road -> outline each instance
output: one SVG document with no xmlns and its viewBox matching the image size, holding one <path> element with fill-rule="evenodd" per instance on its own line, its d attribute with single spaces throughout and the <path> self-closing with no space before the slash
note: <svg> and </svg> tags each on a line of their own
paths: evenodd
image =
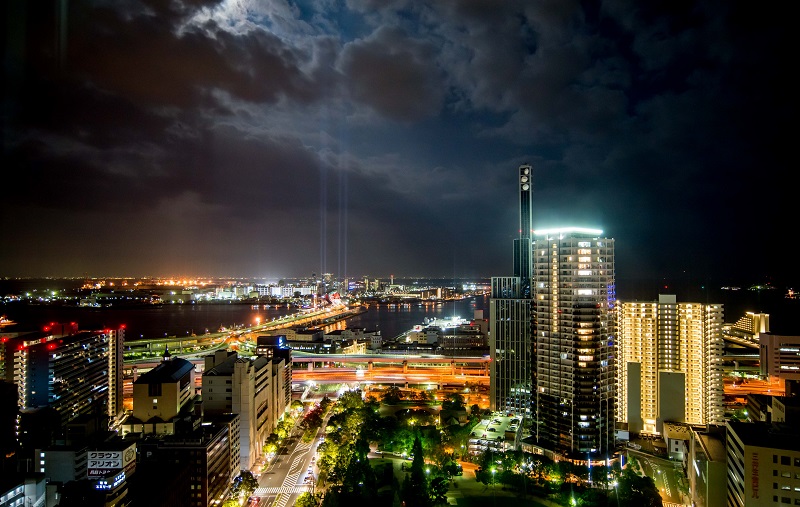
<svg viewBox="0 0 800 507">
<path fill-rule="evenodd" d="M 313 493 L 318 477 L 318 469 L 315 464 L 316 453 L 325 424 L 323 424 L 311 442 L 301 442 L 302 431 L 296 427 L 292 434 L 278 452 L 277 456 L 261 474 L 259 478 L 259 486 L 251 497 L 258 499 L 249 505 L 261 507 L 292 507 L 299 495 L 305 492 Z"/>
<path fill-rule="evenodd" d="M 636 457 L 641 465 L 644 474 L 654 479 L 657 488 L 661 495 L 664 504 L 682 504 L 682 495 L 678 487 L 678 475 L 683 473 L 679 463 L 665 459 L 652 456 L 648 454 L 636 451 L 631 449 L 627 449 L 628 455 Z"/>
</svg>

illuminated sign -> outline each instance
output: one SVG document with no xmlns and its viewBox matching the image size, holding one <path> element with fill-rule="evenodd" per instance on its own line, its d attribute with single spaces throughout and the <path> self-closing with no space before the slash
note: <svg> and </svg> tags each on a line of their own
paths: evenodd
<svg viewBox="0 0 800 507">
<path fill-rule="evenodd" d="M 117 451 L 107 451 L 95 450 L 87 452 L 87 477 L 105 477 L 112 474 L 117 473 L 125 469 L 129 469 L 129 465 L 135 462 L 136 448 L 134 443 L 126 449 Z"/>
</svg>

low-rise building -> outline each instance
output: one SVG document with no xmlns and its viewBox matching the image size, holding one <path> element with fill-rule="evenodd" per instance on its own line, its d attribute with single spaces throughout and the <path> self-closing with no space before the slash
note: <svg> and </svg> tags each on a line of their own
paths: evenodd
<svg viewBox="0 0 800 507">
<path fill-rule="evenodd" d="M 472 455 L 480 454 L 488 450 L 499 452 L 518 449 L 520 445 L 522 418 L 502 415 L 496 413 L 491 416 L 482 420 L 471 431 L 468 443 L 468 452 Z"/>
<path fill-rule="evenodd" d="M 782 505 L 800 505 L 800 431 L 794 426 L 782 423 L 768 423 L 764 422 L 748 423 L 729 420 L 726 424 L 727 432 L 726 446 L 727 452 L 727 505 L 731 507 L 756 507 Z"/>
<path fill-rule="evenodd" d="M 690 496 L 694 507 L 726 507 L 726 497 L 719 493 L 727 488 L 727 468 L 726 435 L 724 426 L 700 426 L 691 428 L 687 462 L 685 463 L 690 486 Z"/>
</svg>

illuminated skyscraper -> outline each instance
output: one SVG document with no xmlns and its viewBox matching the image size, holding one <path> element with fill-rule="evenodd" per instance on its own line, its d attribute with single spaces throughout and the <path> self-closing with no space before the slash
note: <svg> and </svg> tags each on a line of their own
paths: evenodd
<svg viewBox="0 0 800 507">
<path fill-rule="evenodd" d="M 493 277 L 491 284 L 490 317 L 490 351 L 492 359 L 490 377 L 490 405 L 492 409 L 525 416 L 530 414 L 531 342 L 532 316 L 530 295 L 531 291 L 532 174 L 531 166 L 523 165 L 519 167 L 518 182 L 520 217 L 519 238 L 514 240 L 513 277 Z"/>
<path fill-rule="evenodd" d="M 720 425 L 724 423 L 722 370 L 723 340 L 722 336 L 723 310 L 722 304 L 678 303 L 675 295 L 660 295 L 657 302 L 623 302 L 619 305 L 618 384 L 618 421 L 627 422 L 630 432 L 660 434 L 665 421 L 703 425 L 707 424 Z"/>
<path fill-rule="evenodd" d="M 549 455 L 560 456 L 571 460 L 602 459 L 613 453 L 615 438 L 615 387 L 614 350 L 616 337 L 614 240 L 601 237 L 602 230 L 563 228 L 550 230 L 535 231 L 533 245 L 533 273 L 532 296 L 534 301 L 535 321 L 533 345 L 531 429 L 533 444 Z"/>
</svg>

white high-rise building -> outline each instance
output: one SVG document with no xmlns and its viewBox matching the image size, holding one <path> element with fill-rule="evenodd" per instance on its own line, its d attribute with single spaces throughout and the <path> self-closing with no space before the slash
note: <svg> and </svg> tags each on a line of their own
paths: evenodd
<svg viewBox="0 0 800 507">
<path fill-rule="evenodd" d="M 604 238 L 601 230 L 570 227 L 557 229 L 534 231 L 533 249 L 532 294 L 534 308 L 532 390 L 533 444 L 546 453 L 576 461 L 605 459 L 613 453 L 615 441 L 615 374 L 614 353 L 616 336 L 614 239 Z"/>
<path fill-rule="evenodd" d="M 660 295 L 658 302 L 621 302 L 618 309 L 619 338 L 618 343 L 618 391 L 617 420 L 628 423 L 628 430 L 635 433 L 661 434 L 664 421 L 692 424 L 724 425 L 722 366 L 723 344 L 722 331 L 724 307 L 720 304 L 678 303 L 675 295 Z"/>
<path fill-rule="evenodd" d="M 223 350 L 205 357 L 205 370 L 203 374 L 202 395 L 205 414 L 238 414 L 240 418 L 240 456 L 237 460 L 240 469 L 250 469 L 261 455 L 264 441 L 277 424 L 275 416 L 275 406 L 280 405 L 281 415 L 286 407 L 282 402 L 284 398 L 276 399 L 273 395 L 275 388 L 273 384 L 276 379 L 271 359 L 262 355 L 253 359 L 249 358 L 239 357 L 237 352 L 230 352 Z"/>
</svg>

